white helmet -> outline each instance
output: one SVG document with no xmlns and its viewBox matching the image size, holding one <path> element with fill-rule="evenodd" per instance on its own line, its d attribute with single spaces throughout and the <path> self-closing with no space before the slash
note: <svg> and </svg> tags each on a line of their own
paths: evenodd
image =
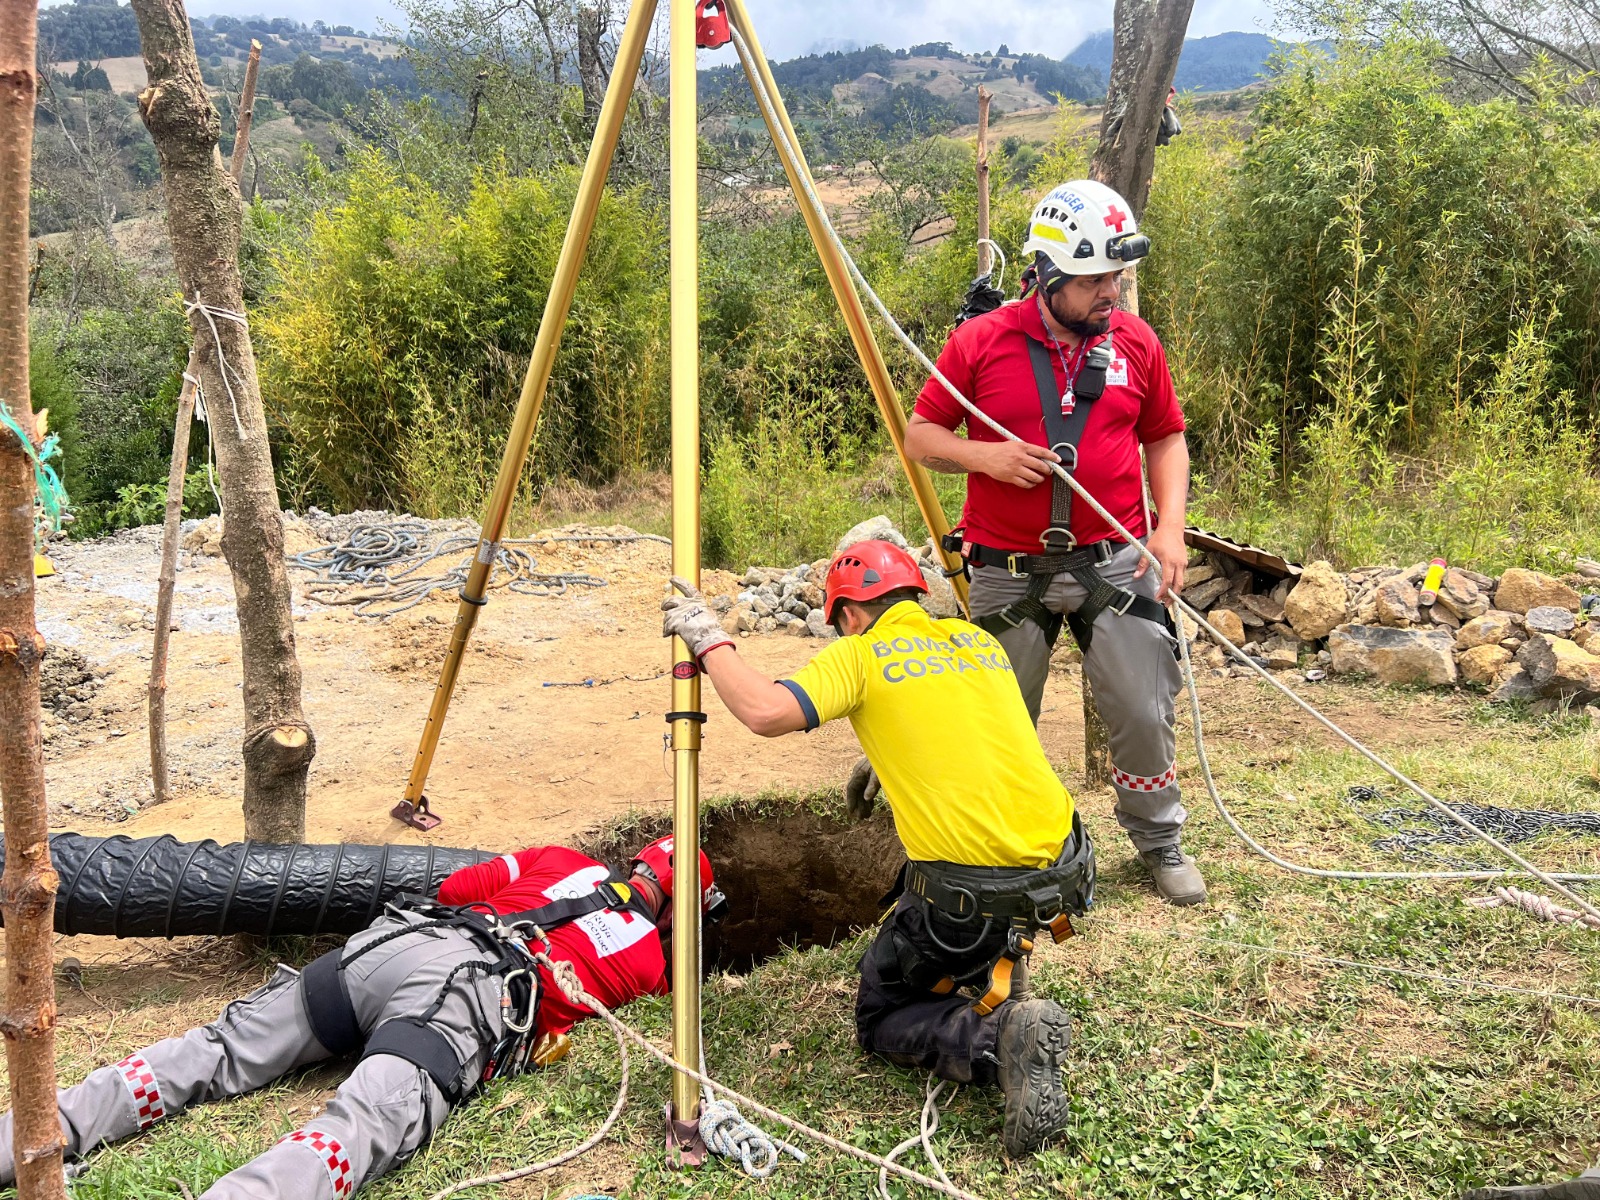
<svg viewBox="0 0 1600 1200">
<path fill-rule="evenodd" d="M 1148 254 L 1150 246 L 1149 238 L 1140 234 L 1127 202 L 1114 190 L 1094 180 L 1073 180 L 1057 186 L 1034 208 L 1023 252 L 1045 255 L 1052 272 L 1039 260 L 1041 284 L 1051 293 L 1061 282 L 1059 275 L 1095 275 L 1116 271 Z"/>
</svg>

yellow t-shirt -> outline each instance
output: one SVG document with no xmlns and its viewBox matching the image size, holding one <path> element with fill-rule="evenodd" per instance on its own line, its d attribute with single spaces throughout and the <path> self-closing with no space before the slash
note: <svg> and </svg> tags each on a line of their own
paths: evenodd
<svg viewBox="0 0 1600 1200">
<path fill-rule="evenodd" d="M 846 715 L 881 783 L 909 859 L 921 861 L 946 861 L 977 866 L 1048 866 L 1057 859 L 1071 826 L 1072 800 L 1045 757 L 1005 653 L 998 641 L 976 626 L 959 619 L 934 620 L 916 602 L 904 601 L 885 611 L 867 632 L 831 643 L 791 679 L 781 681 L 799 700 L 809 728 Z"/>
</svg>

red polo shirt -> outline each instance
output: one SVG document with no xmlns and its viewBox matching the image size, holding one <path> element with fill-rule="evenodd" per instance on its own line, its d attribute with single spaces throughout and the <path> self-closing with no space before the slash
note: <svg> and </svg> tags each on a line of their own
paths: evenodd
<svg viewBox="0 0 1600 1200">
<path fill-rule="evenodd" d="M 1186 429 L 1163 349 L 1152 329 L 1138 317 L 1116 309 L 1110 319 L 1114 355 L 1103 396 L 1094 401 L 1080 445 L 1075 479 L 1137 537 L 1146 534 L 1138 447 Z M 940 371 L 974 404 L 1021 438 L 1042 446 L 1049 444 L 1026 338 L 1031 337 L 1049 347 L 1059 393 L 1066 390 L 1066 372 L 1046 331 L 1036 301 L 1030 297 L 965 322 L 955 330 L 936 363 Z M 1041 549 L 1040 536 L 1049 523 L 1052 485 L 1049 479 L 1027 490 L 977 473 L 970 474 L 962 522 L 967 541 L 1010 552 L 1038 553 Z M 1001 437 L 965 411 L 938 380 L 930 377 L 915 405 L 915 414 L 950 430 L 967 423 L 967 436 L 973 441 L 1002 441 Z M 1081 546 L 1113 536 L 1111 528 L 1080 499 L 1072 508 L 1072 530 Z M 1076 370 L 1081 354 L 1068 349 L 1067 360 Z"/>
<path fill-rule="evenodd" d="M 641 996 L 667 994 L 666 960 L 655 924 L 637 913 L 600 910 L 549 931 L 552 958 L 571 962 L 586 991 L 613 1009 Z M 534 847 L 457 871 L 443 880 L 437 899 L 447 905 L 485 904 L 501 915 L 533 910 L 555 900 L 586 895 L 609 876 L 608 867 L 565 847 Z M 563 1034 L 578 1021 L 595 1014 L 567 999 L 544 968 L 540 968 L 542 990 L 535 1029 L 537 1033 Z"/>
</svg>

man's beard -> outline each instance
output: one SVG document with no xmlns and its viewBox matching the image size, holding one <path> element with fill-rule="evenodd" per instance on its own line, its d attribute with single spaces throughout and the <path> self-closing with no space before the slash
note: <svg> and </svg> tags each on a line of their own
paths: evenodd
<svg viewBox="0 0 1600 1200">
<path fill-rule="evenodd" d="M 1110 321 L 1109 317 L 1098 320 L 1075 320 L 1062 322 L 1064 328 L 1080 338 L 1096 337 L 1108 333 L 1110 326 Z"/>
</svg>

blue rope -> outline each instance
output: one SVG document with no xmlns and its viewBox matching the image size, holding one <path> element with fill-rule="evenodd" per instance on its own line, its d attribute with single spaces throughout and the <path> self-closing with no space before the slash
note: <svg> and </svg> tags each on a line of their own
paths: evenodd
<svg viewBox="0 0 1600 1200">
<path fill-rule="evenodd" d="M 59 531 L 69 502 L 66 491 L 59 475 L 49 461 L 60 456 L 60 437 L 55 434 L 49 435 L 37 449 L 29 432 L 25 431 L 5 402 L 0 399 L 0 423 L 13 433 L 33 464 L 39 502 L 43 510 L 43 521 L 47 523 L 51 531 Z"/>
</svg>

